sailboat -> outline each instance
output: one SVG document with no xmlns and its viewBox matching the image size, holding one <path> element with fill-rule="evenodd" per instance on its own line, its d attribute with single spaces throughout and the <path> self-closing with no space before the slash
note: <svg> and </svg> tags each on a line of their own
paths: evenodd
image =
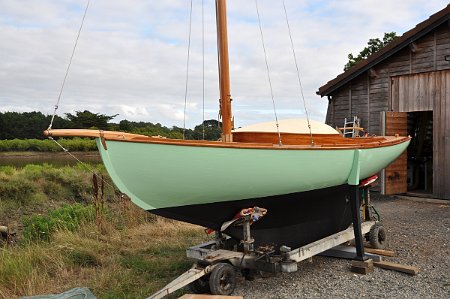
<svg viewBox="0 0 450 299">
<path fill-rule="evenodd" d="M 199 225 L 219 232 L 223 224 L 231 219 L 242 209 L 258 206 L 267 210 L 267 215 L 251 227 L 256 246 L 267 244 L 298 247 L 345 229 L 349 226 L 352 221 L 348 198 L 349 186 L 356 186 L 364 179 L 380 171 L 396 159 L 408 146 L 411 137 L 390 136 L 376 137 L 344 138 L 334 129 L 322 123 L 293 120 L 259 124 L 233 130 L 229 73 L 226 4 L 225 0 L 216 0 L 220 91 L 220 112 L 222 116 L 222 136 L 220 141 L 199 141 L 162 138 L 120 132 L 74 129 L 48 129 L 44 135 L 61 137 L 76 136 L 95 138 L 103 162 L 111 178 L 120 191 L 129 196 L 136 205 L 154 214 Z M 238 240 L 242 239 L 242 229 L 230 226 L 223 232 Z"/>
</svg>

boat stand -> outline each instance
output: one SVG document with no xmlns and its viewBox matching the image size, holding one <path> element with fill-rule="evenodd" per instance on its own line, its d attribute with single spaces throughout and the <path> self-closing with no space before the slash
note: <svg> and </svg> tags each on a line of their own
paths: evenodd
<svg viewBox="0 0 450 299">
<path fill-rule="evenodd" d="M 356 255 L 355 260 L 364 261 L 368 259 L 364 254 L 364 250 L 363 233 L 361 229 L 361 224 L 360 201 L 360 187 L 356 185 L 357 186 L 350 186 L 351 190 L 350 191 L 350 202 L 352 214 L 352 218 L 355 239 L 356 251 Z"/>
</svg>

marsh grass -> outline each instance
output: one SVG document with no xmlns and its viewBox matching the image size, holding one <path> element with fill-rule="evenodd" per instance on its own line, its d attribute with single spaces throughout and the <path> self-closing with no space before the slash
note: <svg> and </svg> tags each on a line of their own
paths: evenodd
<svg viewBox="0 0 450 299">
<path fill-rule="evenodd" d="M 74 167 L 54 167 L 48 164 L 40 165 L 35 165 L 31 164 L 21 168 L 17 168 L 9 166 L 0 166 L 0 201 L 9 201 L 19 206 L 32 203 L 38 200 L 54 200 L 86 202 L 90 201 L 92 192 L 91 171 L 81 164 Z M 111 181 L 106 175 L 106 171 L 102 165 L 94 165 L 90 168 L 99 173 L 104 174 L 108 183 L 105 191 L 107 196 L 114 197 L 114 192 Z"/>
<path fill-rule="evenodd" d="M 144 222 L 137 226 L 119 231 L 111 230 L 106 234 L 99 233 L 94 223 L 85 225 L 76 231 L 56 231 L 51 242 L 44 242 L 8 249 L 0 249 L 0 297 L 10 298 L 20 296 L 62 292 L 68 289 L 79 286 L 87 286 L 100 298 L 143 298 L 158 290 L 191 266 L 191 262 L 185 257 L 185 248 L 205 240 L 203 229 L 191 225 L 159 218 L 152 222 Z"/>
<path fill-rule="evenodd" d="M 81 166 L 57 168 L 49 165 L 29 165 L 22 168 L 0 167 L 0 185 L 9 195 L 0 194 L 0 220 L 7 219 L 12 214 L 29 214 L 24 217 L 22 228 L 17 245 L 0 247 L 0 298 L 12 298 L 42 294 L 60 293 L 74 287 L 83 286 L 89 287 L 98 298 L 143 298 L 158 290 L 190 267 L 191 263 L 185 256 L 185 248 L 207 240 L 202 228 L 155 216 L 137 207 L 126 196 L 117 196 L 108 178 L 108 187 L 105 186 L 105 207 L 101 210 L 103 222 L 100 228 L 96 223 L 96 213 L 92 198 L 92 173 Z M 102 166 L 95 166 L 97 171 L 107 176 Z"/>
</svg>

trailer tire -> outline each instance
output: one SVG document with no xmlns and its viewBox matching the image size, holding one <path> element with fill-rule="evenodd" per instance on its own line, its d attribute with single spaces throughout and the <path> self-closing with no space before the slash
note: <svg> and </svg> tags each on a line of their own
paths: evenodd
<svg viewBox="0 0 450 299">
<path fill-rule="evenodd" d="M 376 249 L 384 249 L 386 246 L 387 237 L 387 233 L 385 229 L 382 225 L 377 223 L 371 227 L 369 235 L 369 241 L 371 246 Z"/>
<path fill-rule="evenodd" d="M 225 263 L 219 263 L 213 269 L 209 279 L 209 285 L 211 292 L 211 294 L 216 295 L 230 295 L 234 291 L 236 284 L 236 273 L 232 265 Z"/>
<path fill-rule="evenodd" d="M 208 277 L 205 277 L 205 276 L 196 280 L 190 284 L 189 283 L 189 288 L 193 293 L 197 294 L 201 294 L 210 293 L 210 289 Z"/>
</svg>

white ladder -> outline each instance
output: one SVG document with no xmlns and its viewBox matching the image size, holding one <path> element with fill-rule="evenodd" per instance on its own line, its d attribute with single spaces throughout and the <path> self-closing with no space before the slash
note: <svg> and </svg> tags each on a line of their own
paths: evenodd
<svg viewBox="0 0 450 299">
<path fill-rule="evenodd" d="M 353 119 L 349 119 L 345 118 L 344 120 L 343 135 L 345 137 L 353 138 L 354 137 L 358 137 L 359 135 L 359 131 L 364 129 L 360 127 L 360 120 L 358 116 L 353 116 Z"/>
</svg>

